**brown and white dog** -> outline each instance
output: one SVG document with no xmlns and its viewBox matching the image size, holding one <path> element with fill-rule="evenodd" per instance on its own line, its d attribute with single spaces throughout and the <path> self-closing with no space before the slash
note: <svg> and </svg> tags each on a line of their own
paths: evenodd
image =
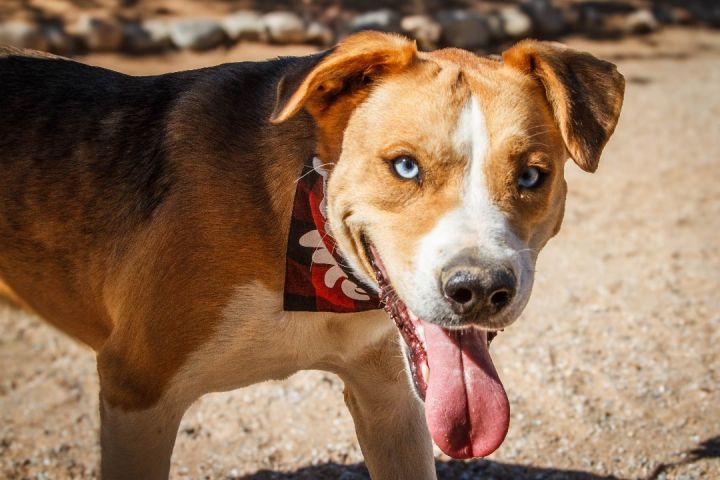
<svg viewBox="0 0 720 480">
<path fill-rule="evenodd" d="M 487 335 L 514 322 L 529 299 L 537 253 L 561 226 L 566 190 L 563 169 L 568 157 L 591 173 L 616 125 L 623 99 L 624 81 L 613 65 L 557 44 L 524 40 L 496 60 L 455 49 L 423 53 L 404 37 L 369 32 L 353 35 L 329 51 L 307 57 L 235 64 L 153 77 L 132 77 L 51 56 L 4 48 L 0 53 L 0 287 L 56 327 L 96 349 L 100 383 L 102 470 L 103 478 L 167 478 L 178 423 L 189 404 L 207 392 L 231 390 L 268 379 L 281 379 L 301 369 L 325 369 L 341 376 L 364 456 L 373 478 L 435 479 L 431 437 L 449 455 L 464 458 L 488 454 L 502 442 L 508 427 L 509 403 L 488 354 Z M 283 310 L 286 245 L 296 183 L 305 160 L 315 155 L 327 166 L 327 227 L 353 275 L 383 297 L 394 323 L 383 310 L 339 314 Z"/>
</svg>

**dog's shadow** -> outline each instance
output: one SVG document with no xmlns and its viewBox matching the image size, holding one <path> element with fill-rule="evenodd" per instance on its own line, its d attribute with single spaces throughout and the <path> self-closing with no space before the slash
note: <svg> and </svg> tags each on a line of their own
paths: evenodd
<svg viewBox="0 0 720 480">
<path fill-rule="evenodd" d="M 435 461 L 439 480 L 479 480 L 483 479 L 510 480 L 620 480 L 620 476 L 603 476 L 577 470 L 563 470 L 497 462 L 482 459 L 466 462 L 453 460 L 449 461 Z M 370 478 L 367 469 L 363 464 L 343 465 L 331 462 L 299 469 L 293 472 L 281 472 L 265 470 L 243 477 L 242 480 L 366 480 Z M 668 470 L 706 458 L 720 458 L 720 435 L 700 442 L 698 447 L 689 450 L 683 461 L 660 463 L 644 480 L 655 480 Z"/>
<path fill-rule="evenodd" d="M 614 476 L 600 476 L 581 471 L 552 469 L 497 462 L 486 460 L 477 460 L 467 462 L 453 460 L 449 461 L 435 461 L 439 480 L 478 480 L 483 479 L 506 480 L 539 480 L 602 480 L 619 479 Z M 315 466 L 302 468 L 292 472 L 280 472 L 265 470 L 243 477 L 242 480 L 370 480 L 367 469 L 362 463 L 350 465 L 342 465 L 334 463 L 326 463 Z"/>
</svg>

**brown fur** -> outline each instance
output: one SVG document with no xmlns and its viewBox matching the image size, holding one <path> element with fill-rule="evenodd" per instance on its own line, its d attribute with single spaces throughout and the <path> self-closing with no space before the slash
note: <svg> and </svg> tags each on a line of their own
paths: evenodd
<svg viewBox="0 0 720 480">
<path fill-rule="evenodd" d="M 338 157 L 345 127 L 351 113 L 366 98 L 371 84 L 378 79 L 404 70 L 411 66 L 417 53 L 415 44 L 404 37 L 371 32 L 366 33 L 348 38 L 332 51 L 304 80 L 286 101 L 278 104 L 270 120 L 277 124 L 282 123 L 303 108 L 312 115 L 316 122 L 318 133 L 318 154 L 325 159 L 333 159 Z"/>
<path fill-rule="evenodd" d="M 598 59 L 586 53 L 573 50 L 560 44 L 544 43 L 525 40 L 503 54 L 503 59 L 507 64 L 536 79 L 544 88 L 569 152 L 578 165 L 585 170 L 592 172 L 596 170 L 602 150 L 615 129 L 623 101 L 624 91 L 624 79 L 613 64 Z"/>
</svg>

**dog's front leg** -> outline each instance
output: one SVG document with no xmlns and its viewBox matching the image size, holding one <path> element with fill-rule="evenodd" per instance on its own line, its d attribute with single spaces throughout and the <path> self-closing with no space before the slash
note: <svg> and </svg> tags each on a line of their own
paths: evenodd
<svg viewBox="0 0 720 480">
<path fill-rule="evenodd" d="M 103 480 L 122 480 L 129 479 L 166 480 L 169 474 L 171 456 L 179 426 L 185 407 L 165 401 L 161 401 L 149 408 L 140 410 L 124 410 L 123 408 L 110 406 L 101 393 L 100 403 L 101 421 L 101 471 Z"/>
<path fill-rule="evenodd" d="M 368 348 L 340 373 L 345 383 L 345 401 L 353 417 L 356 431 L 370 474 L 374 480 L 395 480 L 399 479 L 418 480 L 436 479 L 431 439 L 425 421 L 423 405 L 411 390 L 395 332 L 379 344 Z"/>
<path fill-rule="evenodd" d="M 151 369 L 135 366 L 127 359 L 136 357 L 124 353 L 109 341 L 98 356 L 98 371 L 100 375 L 101 453 L 101 473 L 103 480 L 123 480 L 127 479 L 164 480 L 168 478 L 172 453 L 180 421 L 185 411 L 195 398 L 176 382 L 159 382 L 157 376 L 150 375 Z"/>
</svg>

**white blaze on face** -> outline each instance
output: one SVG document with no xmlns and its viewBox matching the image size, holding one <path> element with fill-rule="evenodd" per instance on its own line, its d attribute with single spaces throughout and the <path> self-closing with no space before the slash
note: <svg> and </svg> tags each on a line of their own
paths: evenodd
<svg viewBox="0 0 720 480">
<path fill-rule="evenodd" d="M 437 307 L 444 308 L 445 302 L 438 287 L 440 273 L 445 265 L 459 252 L 466 249 L 474 249 L 487 260 L 508 263 L 512 265 L 517 275 L 522 278 L 525 269 L 518 251 L 523 248 L 522 243 L 511 230 L 504 214 L 491 199 L 484 167 L 491 147 L 485 117 L 476 98 L 471 95 L 459 115 L 458 123 L 453 139 L 456 150 L 468 161 L 459 206 L 443 215 L 428 234 L 420 240 L 415 263 L 416 267 L 412 280 L 413 288 L 409 289 L 407 302 L 419 317 L 428 319 L 443 313 Z M 523 285 L 520 281 L 518 297 L 523 297 Z"/>
<path fill-rule="evenodd" d="M 507 228 L 505 217 L 492 201 L 489 193 L 485 171 L 485 166 L 490 148 L 490 142 L 484 115 L 475 96 L 470 96 L 460 115 L 458 125 L 454 139 L 457 151 L 468 159 L 464 189 L 461 193 L 462 205 L 455 213 L 459 214 L 461 224 L 461 228 L 469 230 L 482 247 L 496 250 L 498 247 L 496 239 L 503 236 Z"/>
</svg>

